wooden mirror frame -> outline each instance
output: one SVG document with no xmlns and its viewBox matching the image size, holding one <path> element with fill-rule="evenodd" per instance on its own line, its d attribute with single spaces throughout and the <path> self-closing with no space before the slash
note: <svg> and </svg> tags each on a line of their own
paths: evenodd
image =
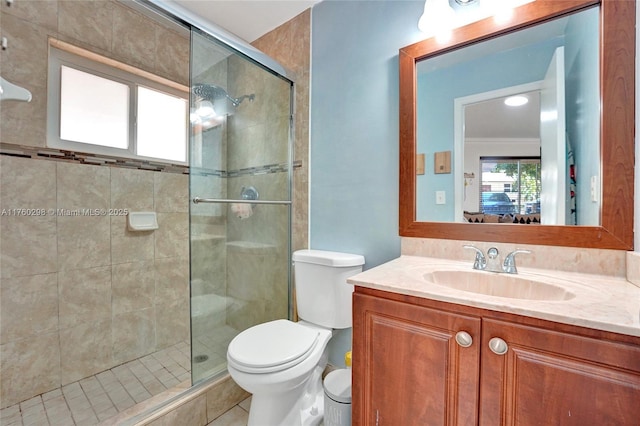
<svg viewBox="0 0 640 426">
<path fill-rule="evenodd" d="M 528 244 L 627 250 L 633 250 L 634 194 L 635 60 L 635 1 L 603 0 L 538 0 L 517 8 L 511 21 L 505 24 L 497 24 L 493 18 L 488 18 L 454 30 L 451 38 L 446 44 L 440 44 L 433 37 L 402 48 L 399 52 L 399 141 L 400 145 L 399 204 L 399 236 L 458 240 L 504 242 Z M 595 5 L 600 5 L 600 85 L 601 107 L 600 147 L 601 157 L 601 226 L 572 226 L 501 224 L 475 224 L 440 222 L 416 222 L 416 62 L 439 54 L 541 23 Z"/>
</svg>

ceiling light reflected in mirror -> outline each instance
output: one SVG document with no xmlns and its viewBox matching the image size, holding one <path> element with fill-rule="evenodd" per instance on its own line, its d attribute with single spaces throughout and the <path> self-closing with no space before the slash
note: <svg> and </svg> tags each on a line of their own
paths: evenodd
<svg viewBox="0 0 640 426">
<path fill-rule="evenodd" d="M 511 107 L 517 107 L 522 106 L 527 104 L 529 100 L 526 96 L 521 95 L 517 95 L 515 96 L 511 96 L 504 99 L 504 104 Z"/>
</svg>

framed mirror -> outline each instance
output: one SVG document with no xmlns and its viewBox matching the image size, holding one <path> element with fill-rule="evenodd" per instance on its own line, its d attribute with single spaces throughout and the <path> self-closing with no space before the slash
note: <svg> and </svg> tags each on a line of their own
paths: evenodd
<svg viewBox="0 0 640 426">
<path fill-rule="evenodd" d="M 633 211 L 635 84 L 635 2 L 576 0 L 556 1 L 538 0 L 515 9 L 510 23 L 497 23 L 491 17 L 454 30 L 446 44 L 431 38 L 400 49 L 400 236 L 631 250 L 633 246 Z M 510 129 L 493 128 L 486 134 L 486 125 L 505 98 L 516 93 L 530 98 L 534 113 L 534 120 L 521 117 L 497 120 L 513 124 Z M 566 83 L 567 107 L 556 92 L 548 97 L 544 80 L 550 72 L 562 86 Z M 541 148 L 542 132 L 549 132 L 549 110 L 555 114 L 552 127 L 558 141 Z M 549 98 L 554 100 L 554 107 L 549 107 Z M 552 59 L 561 65 L 551 67 Z M 527 68 L 516 67 L 527 61 Z M 581 179 L 574 179 L 576 170 Z"/>
</svg>

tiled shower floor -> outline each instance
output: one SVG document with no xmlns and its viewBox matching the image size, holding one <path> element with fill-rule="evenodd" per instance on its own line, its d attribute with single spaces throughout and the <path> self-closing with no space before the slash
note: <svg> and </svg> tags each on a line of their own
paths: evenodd
<svg viewBox="0 0 640 426">
<path fill-rule="evenodd" d="M 35 397 L 15 405 L 0 410 L 0 422 L 1 426 L 25 425 L 40 426 L 44 425 L 59 426 L 73 425 L 82 426 L 94 425 L 164 391 L 190 379 L 190 347 L 188 342 L 184 341 L 173 346 L 135 360 Z"/>
</svg>

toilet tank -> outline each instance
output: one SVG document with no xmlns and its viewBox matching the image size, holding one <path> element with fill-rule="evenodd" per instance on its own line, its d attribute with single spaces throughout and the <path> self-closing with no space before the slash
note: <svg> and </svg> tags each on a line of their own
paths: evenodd
<svg viewBox="0 0 640 426">
<path fill-rule="evenodd" d="M 342 329 L 352 327 L 352 299 L 353 285 L 347 283 L 345 279 L 362 271 L 365 260 L 363 256 L 354 254 L 317 250 L 300 250 L 293 253 L 293 257 L 296 292 L 296 303 L 299 319 L 328 328 Z"/>
</svg>

